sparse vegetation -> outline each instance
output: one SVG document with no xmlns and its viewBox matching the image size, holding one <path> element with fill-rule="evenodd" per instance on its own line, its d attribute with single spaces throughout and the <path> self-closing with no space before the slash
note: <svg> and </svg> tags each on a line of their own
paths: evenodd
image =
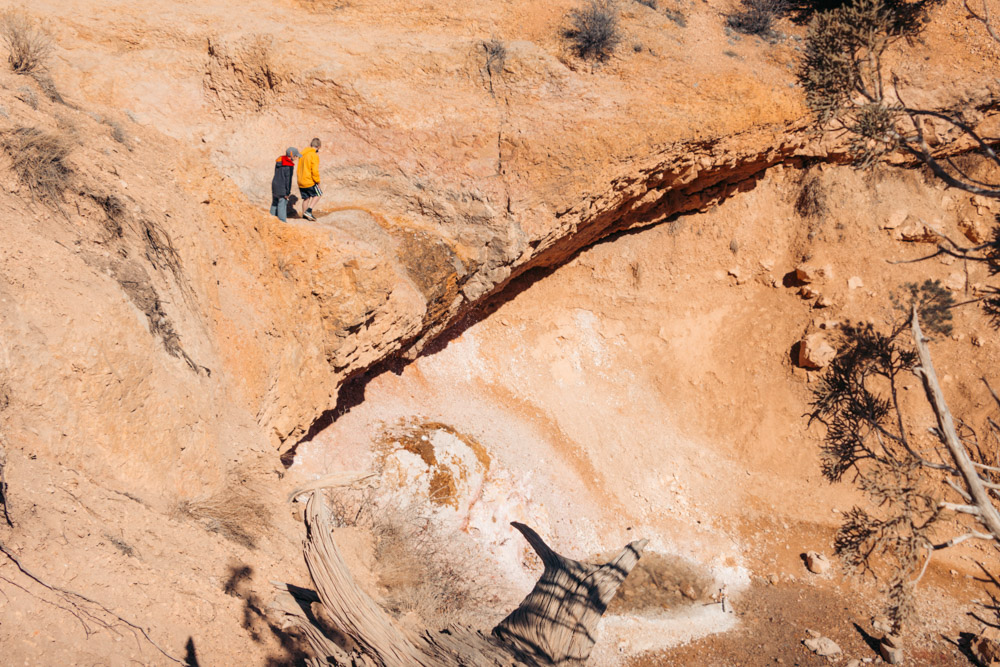
<svg viewBox="0 0 1000 667">
<path fill-rule="evenodd" d="M 50 101 L 62 104 L 67 103 L 58 90 L 52 77 L 45 71 L 32 73 L 32 77 L 36 82 L 43 93 Z"/>
<path fill-rule="evenodd" d="M 685 28 L 687 25 L 686 16 L 679 10 L 669 9 L 665 9 L 664 12 L 665 17 L 675 23 L 679 28 Z"/>
<path fill-rule="evenodd" d="M 987 140 L 976 133 L 974 119 L 978 112 L 973 109 L 943 111 L 915 108 L 905 103 L 906 91 L 899 80 L 886 81 L 887 72 L 883 65 L 887 49 L 902 38 L 914 38 L 928 21 L 928 9 L 940 0 L 907 3 L 896 0 L 855 0 L 831 11 L 817 14 L 810 25 L 805 54 L 799 72 L 799 82 L 806 91 L 806 100 L 815 117 L 818 127 L 848 134 L 854 164 L 860 168 L 872 167 L 890 152 L 901 150 L 925 163 L 935 176 L 950 186 L 978 195 L 1000 198 L 1000 182 L 986 182 L 969 177 L 950 160 L 937 158 L 930 144 L 948 145 L 961 138 L 980 148 L 981 154 L 1000 168 L 1000 158 Z M 978 14 L 966 4 L 970 17 L 984 23 L 991 37 L 1000 42 L 987 15 Z M 928 136 L 928 127 L 934 128 L 934 140 Z"/>
<path fill-rule="evenodd" d="M 123 555 L 127 557 L 136 557 L 137 554 L 135 549 L 122 539 L 115 536 L 109 533 L 105 533 L 105 538 Z"/>
<path fill-rule="evenodd" d="M 484 66 L 488 81 L 490 93 L 494 94 L 494 77 L 502 77 L 507 57 L 507 50 L 505 44 L 497 38 L 492 38 L 491 40 L 482 43 L 482 47 L 486 55 L 486 60 Z"/>
<path fill-rule="evenodd" d="M 9 10 L 0 14 L 0 40 L 8 52 L 8 64 L 13 72 L 21 74 L 36 74 L 44 71 L 52 49 L 52 41 L 46 32 L 34 23 L 26 13 L 20 10 Z"/>
<path fill-rule="evenodd" d="M 122 125 L 113 119 L 106 118 L 101 122 L 110 128 L 111 132 L 111 137 L 117 142 L 129 148 L 128 138 Z"/>
<path fill-rule="evenodd" d="M 27 86 L 20 86 L 17 91 L 17 98 L 34 110 L 37 110 L 39 102 L 38 97 L 34 90 Z"/>
<path fill-rule="evenodd" d="M 827 195 L 822 186 L 820 179 L 815 177 L 811 177 L 806 179 L 803 183 L 795 202 L 795 210 L 802 218 L 824 218 L 828 213 Z"/>
<path fill-rule="evenodd" d="M 0 146 L 11 161 L 12 168 L 22 183 L 29 188 L 32 195 L 53 203 L 61 201 L 65 190 L 69 187 L 73 171 L 65 161 L 69 150 L 69 144 L 62 136 L 27 127 L 19 127 L 3 134 L 0 138 Z"/>
<path fill-rule="evenodd" d="M 726 23 L 728 27 L 739 33 L 769 38 L 774 36 L 773 26 L 775 22 L 783 16 L 787 10 L 787 0 L 742 0 L 742 9 L 727 16 Z"/>
<path fill-rule="evenodd" d="M 505 44 L 498 39 L 494 38 L 482 44 L 486 56 L 485 69 L 491 77 L 495 75 L 501 75 L 505 66 L 507 54 L 507 50 Z"/>
<path fill-rule="evenodd" d="M 208 531 L 217 533 L 228 539 L 249 549 L 256 548 L 257 535 L 261 534 L 270 524 L 271 515 L 269 509 L 259 501 L 258 494 L 238 480 L 234 480 L 225 489 L 205 499 L 182 502 L 177 509 L 181 515 L 194 519 Z"/>
<path fill-rule="evenodd" d="M 614 0 L 589 0 L 583 7 L 572 10 L 569 15 L 570 26 L 564 33 L 575 53 L 581 58 L 602 61 L 607 59 L 621 41 L 621 35 L 618 8 Z"/>
</svg>

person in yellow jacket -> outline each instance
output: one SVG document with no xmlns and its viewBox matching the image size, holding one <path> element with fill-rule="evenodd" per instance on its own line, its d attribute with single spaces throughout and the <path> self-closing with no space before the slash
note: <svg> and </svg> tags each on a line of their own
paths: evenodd
<svg viewBox="0 0 1000 667">
<path fill-rule="evenodd" d="M 304 211 L 303 217 L 311 221 L 315 221 L 312 211 L 313 206 L 317 206 L 323 193 L 320 187 L 319 160 L 318 153 L 321 146 L 320 138 L 312 138 L 310 146 L 302 151 L 302 156 L 297 167 L 297 180 Z"/>
</svg>

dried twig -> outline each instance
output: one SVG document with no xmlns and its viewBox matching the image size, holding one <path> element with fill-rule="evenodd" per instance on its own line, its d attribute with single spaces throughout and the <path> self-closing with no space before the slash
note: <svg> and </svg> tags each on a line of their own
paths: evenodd
<svg viewBox="0 0 1000 667">
<path fill-rule="evenodd" d="M 5 476 L 6 454 L 4 449 L 0 446 L 0 508 L 2 508 L 4 520 L 9 527 L 14 527 L 10 517 L 8 503 L 9 505 L 8 487 Z"/>
<path fill-rule="evenodd" d="M 997 33 L 992 23 L 988 4 L 988 0 L 983 0 L 983 11 L 980 13 L 975 11 L 971 8 L 969 0 L 964 0 L 964 5 L 970 16 L 983 24 L 991 38 L 1000 44 L 1000 34 Z"/>
<path fill-rule="evenodd" d="M 24 575 L 46 588 L 61 595 L 66 602 L 74 608 L 67 611 L 74 614 L 84 625 L 87 634 L 92 633 L 82 618 L 85 617 L 107 629 L 114 631 L 113 627 L 80 605 L 77 600 L 93 605 L 106 614 L 113 617 L 123 624 L 138 632 L 155 648 L 163 655 L 174 663 L 183 664 L 183 662 L 168 653 L 156 643 L 142 627 L 120 616 L 99 602 L 76 592 L 48 583 L 23 565 L 20 559 L 0 541 L 0 552 L 7 556 Z"/>
</svg>

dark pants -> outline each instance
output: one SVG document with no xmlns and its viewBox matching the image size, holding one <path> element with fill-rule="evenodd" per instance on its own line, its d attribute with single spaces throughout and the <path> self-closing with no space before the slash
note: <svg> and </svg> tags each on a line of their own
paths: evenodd
<svg viewBox="0 0 1000 667">
<path fill-rule="evenodd" d="M 288 200 L 286 196 L 279 198 L 272 198 L 272 201 L 270 209 L 270 213 L 277 216 L 282 222 L 287 222 L 287 204 Z"/>
</svg>

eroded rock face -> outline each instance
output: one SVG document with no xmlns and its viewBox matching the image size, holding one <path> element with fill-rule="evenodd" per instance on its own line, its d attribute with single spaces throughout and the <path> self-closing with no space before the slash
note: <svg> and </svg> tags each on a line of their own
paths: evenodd
<svg viewBox="0 0 1000 667">
<path fill-rule="evenodd" d="M 750 62 L 721 57 L 719 67 L 705 67 L 676 46 L 677 38 L 629 17 L 646 44 L 677 62 L 666 68 L 628 57 L 599 70 L 581 70 L 550 23 L 502 25 L 507 57 L 499 69 L 484 69 L 482 39 L 460 26 L 495 17 L 491 4 L 463 9 L 464 22 L 427 31 L 434 18 L 402 11 L 393 27 L 385 27 L 383 8 L 341 7 L 334 16 L 316 2 L 276 16 L 271 5 L 253 0 L 235 15 L 223 0 L 178 13 L 155 4 L 125 12 L 85 0 L 38 4 L 49 16 L 90 15 L 95 25 L 82 33 L 67 19 L 53 24 L 65 54 L 53 65 L 56 82 L 79 110 L 44 101 L 36 114 L 9 94 L 10 124 L 75 125 L 79 143 L 69 160 L 79 174 L 79 191 L 116 196 L 125 214 L 103 211 L 90 196 L 73 194 L 67 202 L 70 228 L 48 221 L 29 230 L 17 219 L 4 220 L 10 299 L 19 303 L 1 323 L 12 340 L 7 383 L 15 405 L 5 425 L 46 451 L 64 453 L 126 479 L 166 476 L 175 490 L 191 494 L 247 448 L 263 453 L 290 447 L 324 411 L 334 408 L 344 379 L 394 355 L 413 356 L 445 328 L 526 270 L 560 264 L 578 250 L 616 231 L 661 223 L 680 213 L 700 210 L 753 185 L 768 168 L 808 159 L 842 160 L 836 146 L 814 140 L 798 90 L 772 82 L 791 82 L 795 50 L 786 43 Z M 326 193 L 316 225 L 293 219 L 284 226 L 265 214 L 273 160 L 288 144 L 305 146 L 313 135 L 322 137 L 321 168 Z M 921 103 L 965 97 L 987 100 L 997 92 L 973 78 L 926 92 Z M 139 289 L 118 270 L 126 259 L 150 280 Z M 17 210 L 28 190 L 13 183 L 2 196 Z M 287 39 L 304 20 L 321 39 Z M 173 244 L 167 256 L 147 244 L 158 235 Z M 106 456 L 79 457 L 83 441 Z M 120 34 L 140 36 L 123 51 Z M 61 270 L 34 275 L 48 261 Z M 718 96 L 740 80 L 739 94 Z M 692 81 L 678 84 L 677 71 L 689 72 Z M 30 281 L 35 299 L 19 298 Z"/>
<path fill-rule="evenodd" d="M 525 0 L 502 23 L 509 54 L 500 76 L 484 78 L 481 45 L 498 16 L 496 2 L 461 8 L 461 22 L 446 8 L 434 16 L 398 6 L 395 25 L 385 26 L 385 5 L 332 7 L 321 2 L 279 7 L 262 0 L 178 4 L 42 0 L 30 9 L 48 17 L 59 46 L 51 70 L 70 106 L 49 100 L 33 80 L 0 73 L 0 133 L 28 126 L 71 136 L 66 190 L 57 202 L 42 202 L 7 168 L 0 175 L 0 295 L 0 442 L 12 452 L 13 517 L 24 525 L 48 495 L 42 477 L 86 490 L 85 507 L 99 508 L 59 554 L 61 562 L 81 562 L 125 497 L 138 525 L 154 527 L 182 507 L 212 507 L 235 484 L 266 478 L 276 489 L 277 454 L 293 445 L 325 411 L 336 408 L 344 380 L 392 357 L 417 354 L 436 336 L 526 270 L 559 265 L 578 250 L 616 231 L 663 223 L 748 189 L 770 168 L 809 159 L 840 161 L 837 146 L 813 141 L 790 67 L 796 55 L 787 43 L 745 62 L 718 55 L 711 68 L 691 45 L 703 46 L 702 36 L 667 34 L 658 26 L 635 26 L 671 63 L 618 59 L 604 68 L 581 68 L 557 39 L 556 17 L 523 25 L 517 13 L 537 11 Z M 320 135 L 326 198 L 316 224 L 272 219 L 265 210 L 273 159 L 290 144 L 301 146 Z M 212 543 L 212 554 L 163 559 L 158 566 L 200 571 L 198 595 L 217 589 L 232 545 Z M 282 537 L 272 568 L 286 572 L 297 557 L 294 533 L 276 517 L 274 532 Z M 18 536 L 28 550 L 44 554 L 62 518 Z M 947 58 L 948 90 L 928 92 L 920 101 L 938 102 L 967 94 L 955 80 L 960 61 Z M 205 530 L 171 519 L 170 543 L 183 549 Z M 996 91 L 977 84 L 968 99 L 993 99 Z M 321 37 L 301 46 L 302 24 Z M 39 98 L 37 110 L 23 100 L 25 86 Z M 698 8 L 699 20 L 718 21 L 713 9 Z M 185 605 L 169 599 L 170 613 L 183 618 Z M 721 23 L 708 39 L 723 45 Z M 48 503 L 75 503 L 75 494 Z"/>
</svg>

